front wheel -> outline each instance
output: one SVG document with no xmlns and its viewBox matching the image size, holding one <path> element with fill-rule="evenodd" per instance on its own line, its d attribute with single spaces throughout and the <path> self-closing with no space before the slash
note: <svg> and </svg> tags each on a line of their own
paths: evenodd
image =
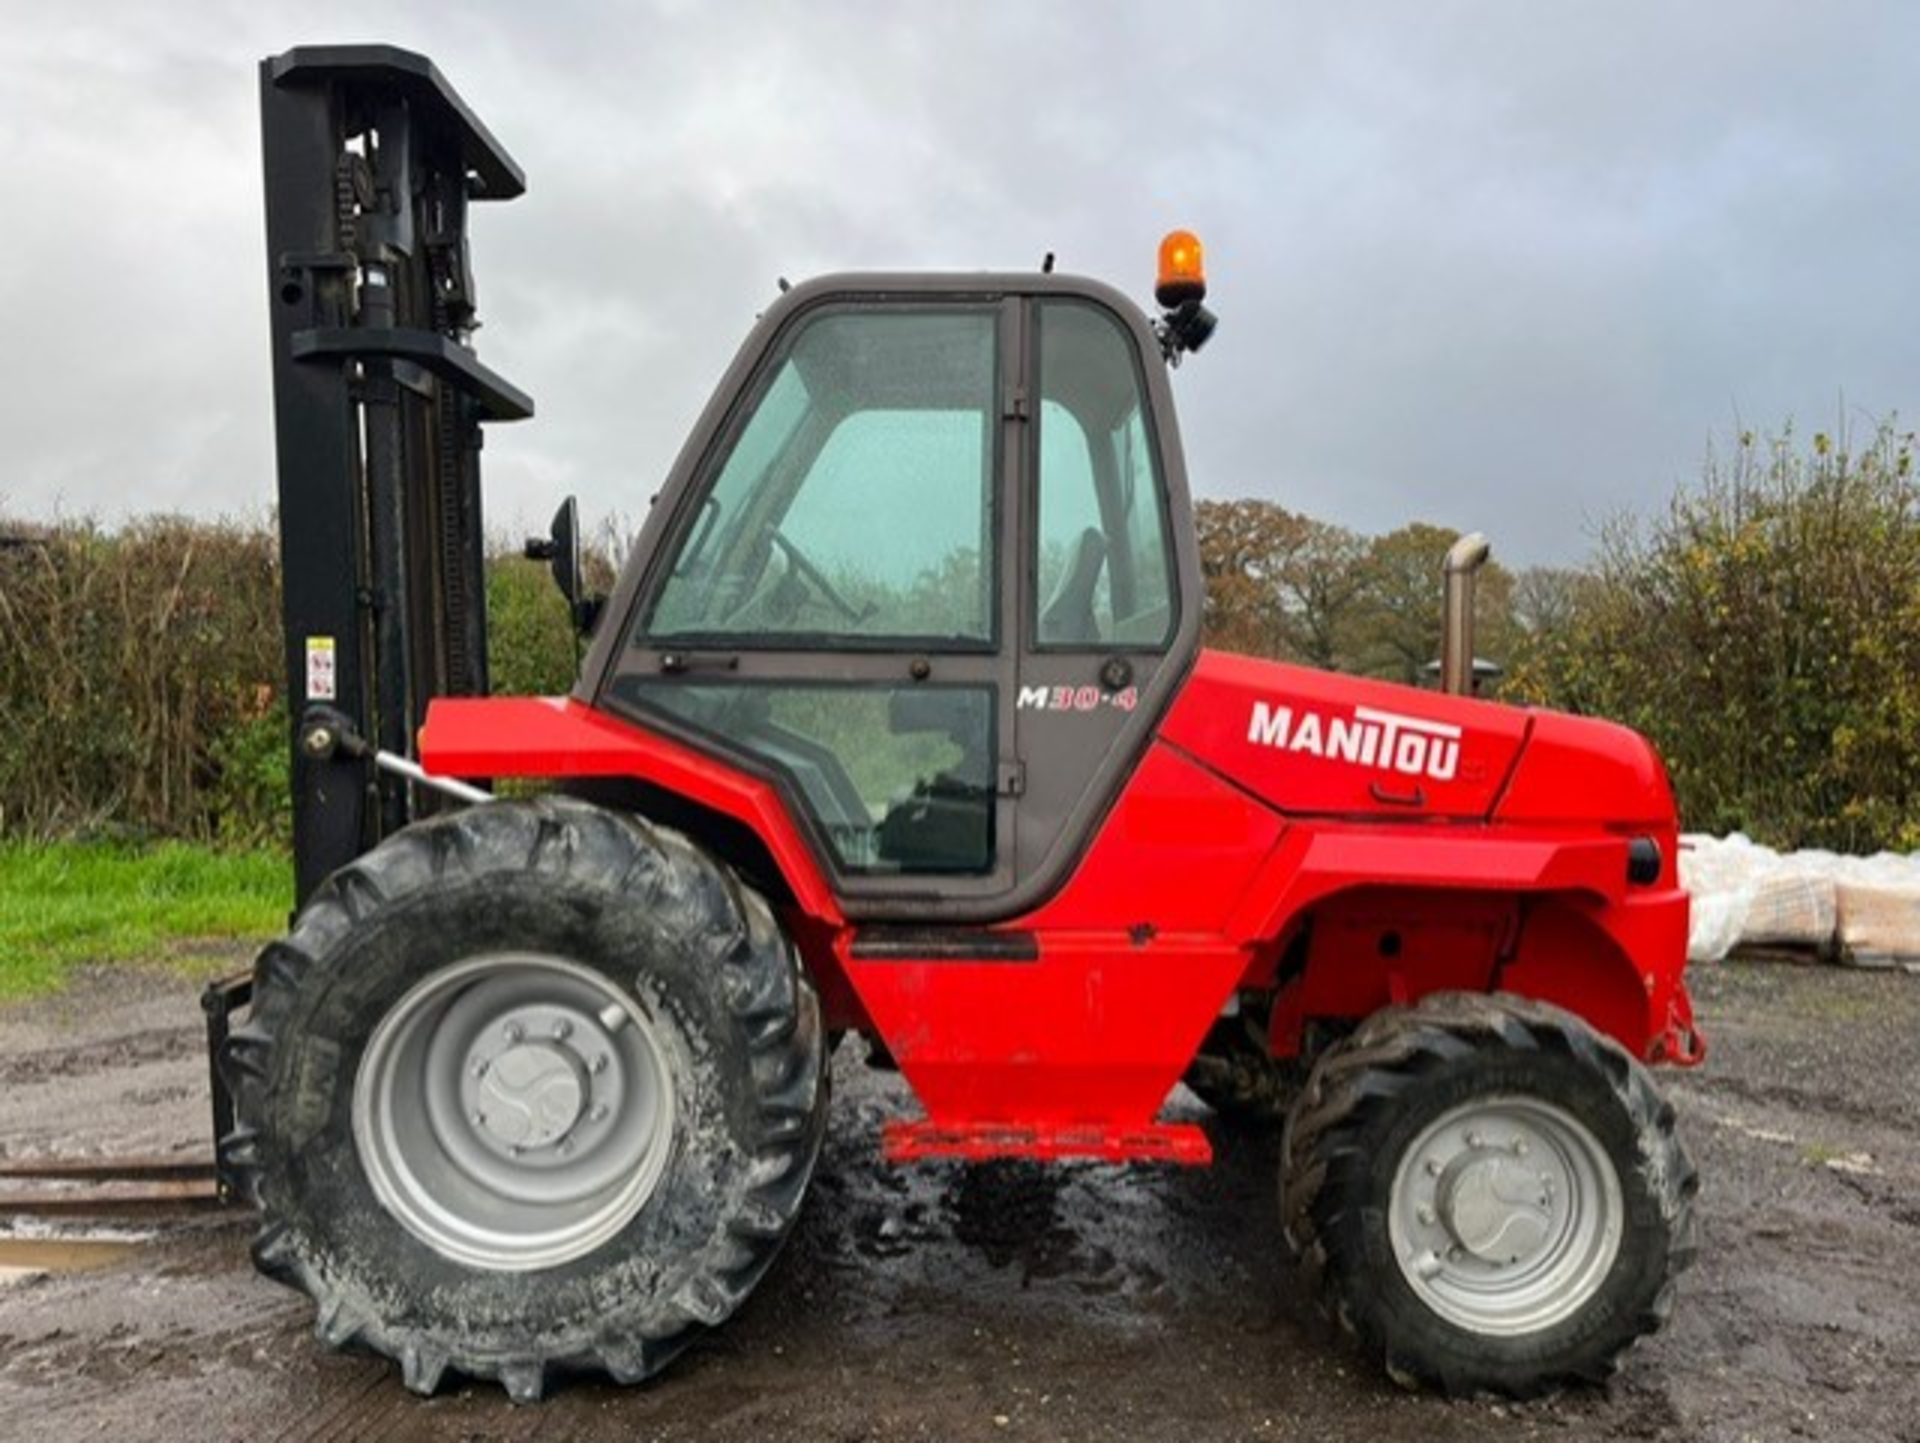
<svg viewBox="0 0 1920 1443">
<path fill-rule="evenodd" d="M 1610 1375 L 1627 1346 L 1663 1323 L 1671 1307 L 1674 1279 L 1692 1261 L 1695 1171 L 1676 1135 L 1674 1114 L 1639 1063 L 1570 1014 L 1513 997 L 1442 993 L 1413 1008 L 1384 1010 L 1321 1058 L 1289 1120 L 1282 1150 L 1282 1212 L 1286 1233 L 1332 1317 L 1400 1381 L 1458 1395 L 1487 1391 L 1523 1398 Z"/>
<path fill-rule="evenodd" d="M 324 1341 L 368 1348 L 399 1361 L 408 1387 L 430 1393 L 447 1371 L 499 1380 L 516 1400 L 536 1399 L 554 1373 L 598 1370 L 626 1382 L 652 1375 L 702 1330 L 730 1316 L 765 1271 L 795 1217 L 820 1147 L 825 1118 L 824 1041 L 816 999 L 765 903 L 681 836 L 579 802 L 556 799 L 478 807 L 407 828 L 334 876 L 256 967 L 254 1008 L 223 1057 L 239 1119 L 222 1148 L 264 1214 L 253 1252 L 262 1271 L 313 1296 Z"/>
</svg>

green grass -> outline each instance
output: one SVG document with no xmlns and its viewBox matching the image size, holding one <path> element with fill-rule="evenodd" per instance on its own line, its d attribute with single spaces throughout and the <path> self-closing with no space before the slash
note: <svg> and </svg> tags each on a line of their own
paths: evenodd
<svg viewBox="0 0 1920 1443">
<path fill-rule="evenodd" d="M 263 940 L 284 928 L 291 903 L 292 867 L 284 855 L 270 851 L 227 853 L 173 842 L 141 848 L 91 843 L 41 845 L 0 843 L 0 999 L 18 999 L 57 990 L 70 968 L 88 962 L 162 961 L 191 967 L 197 944 L 212 939 Z"/>
</svg>

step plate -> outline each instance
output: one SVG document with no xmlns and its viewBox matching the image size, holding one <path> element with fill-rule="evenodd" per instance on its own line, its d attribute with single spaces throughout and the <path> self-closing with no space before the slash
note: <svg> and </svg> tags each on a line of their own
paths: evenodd
<svg viewBox="0 0 1920 1443">
<path fill-rule="evenodd" d="M 913 1162 L 934 1159 L 977 1161 L 1006 1158 L 1052 1161 L 1083 1159 L 1110 1162 L 1153 1162 L 1195 1166 L 1209 1165 L 1214 1155 L 1206 1134 L 1194 1124 L 1157 1124 L 1135 1129 L 1108 1129 L 1097 1127 L 1036 1128 L 989 1124 L 947 1127 L 930 1122 L 894 1122 L 882 1126 L 883 1157 L 890 1162 Z"/>
</svg>

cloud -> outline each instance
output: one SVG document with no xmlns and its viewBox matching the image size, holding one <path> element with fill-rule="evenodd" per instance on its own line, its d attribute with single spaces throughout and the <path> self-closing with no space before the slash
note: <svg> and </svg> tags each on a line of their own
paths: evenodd
<svg viewBox="0 0 1920 1443">
<path fill-rule="evenodd" d="M 1221 332 L 1177 381 L 1192 475 L 1204 495 L 1266 495 L 1322 518 L 1377 532 L 1416 518 L 1489 529 L 1509 562 L 1577 560 L 1588 546 L 1583 521 L 1658 505 L 1738 412 L 1749 424 L 1826 423 L 1839 402 L 1873 415 L 1910 407 L 1920 166 L 1904 122 L 1920 13 L 1898 3 L 1554 6 L 1405 2 L 1364 7 L 787 3 L 649 6 L 337 4 L 317 34 L 309 13 L 232 2 L 164 9 L 106 0 L 10 26 L 0 54 L 0 151 L 8 192 L 0 509 L 24 514 L 263 509 L 272 497 L 255 63 L 293 43 L 385 39 L 430 54 L 529 173 L 527 196 L 473 215 L 484 359 L 537 397 L 537 420 L 496 430 L 487 450 L 488 509 L 503 525 L 540 523 L 562 491 L 578 490 L 588 514 L 638 514 L 775 279 L 843 268 L 1019 268 L 1046 253 L 1144 296 L 1157 235 L 1186 224 L 1207 238 Z"/>
</svg>

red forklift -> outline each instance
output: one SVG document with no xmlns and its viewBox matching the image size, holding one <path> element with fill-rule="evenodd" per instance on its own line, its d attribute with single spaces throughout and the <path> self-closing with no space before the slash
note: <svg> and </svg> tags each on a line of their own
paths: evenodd
<svg viewBox="0 0 1920 1443">
<path fill-rule="evenodd" d="M 1213 331 L 1197 241 L 1169 236 L 1150 312 L 1100 282 L 1051 272 L 831 276 L 782 290 L 753 328 L 690 434 L 609 597 L 587 595 L 571 501 L 542 548 L 590 645 L 567 697 L 489 696 L 479 470 L 483 425 L 529 417 L 532 402 L 478 361 L 468 207 L 520 194 L 521 170 L 426 58 L 383 46 L 300 48 L 264 62 L 261 77 L 299 907 L 289 934 L 210 1000 L 221 1075 L 221 1175 L 260 1211 L 259 1268 L 313 1296 L 322 1339 L 384 1353 L 422 1394 L 452 1375 L 495 1380 L 524 1402 L 570 1372 L 642 1381 L 735 1311 L 773 1261 L 802 1204 L 828 1122 L 827 1056 L 850 1033 L 902 1071 L 920 1111 L 885 1124 L 887 1158 L 1206 1165 L 1208 1132 L 1161 1113 L 1182 1078 L 1219 1110 L 1267 1115 L 1285 1128 L 1275 1228 L 1334 1322 L 1397 1379 L 1453 1394 L 1531 1395 L 1608 1375 L 1627 1346 L 1662 1323 L 1693 1251 L 1696 1176 L 1649 1069 L 1702 1059 L 1683 976 L 1687 922 L 1671 787 L 1650 744 L 1621 726 L 1472 698 L 1465 584 L 1485 547 L 1455 549 L 1445 689 L 1417 690 L 1203 648 L 1203 589 L 1170 375 Z"/>
</svg>

